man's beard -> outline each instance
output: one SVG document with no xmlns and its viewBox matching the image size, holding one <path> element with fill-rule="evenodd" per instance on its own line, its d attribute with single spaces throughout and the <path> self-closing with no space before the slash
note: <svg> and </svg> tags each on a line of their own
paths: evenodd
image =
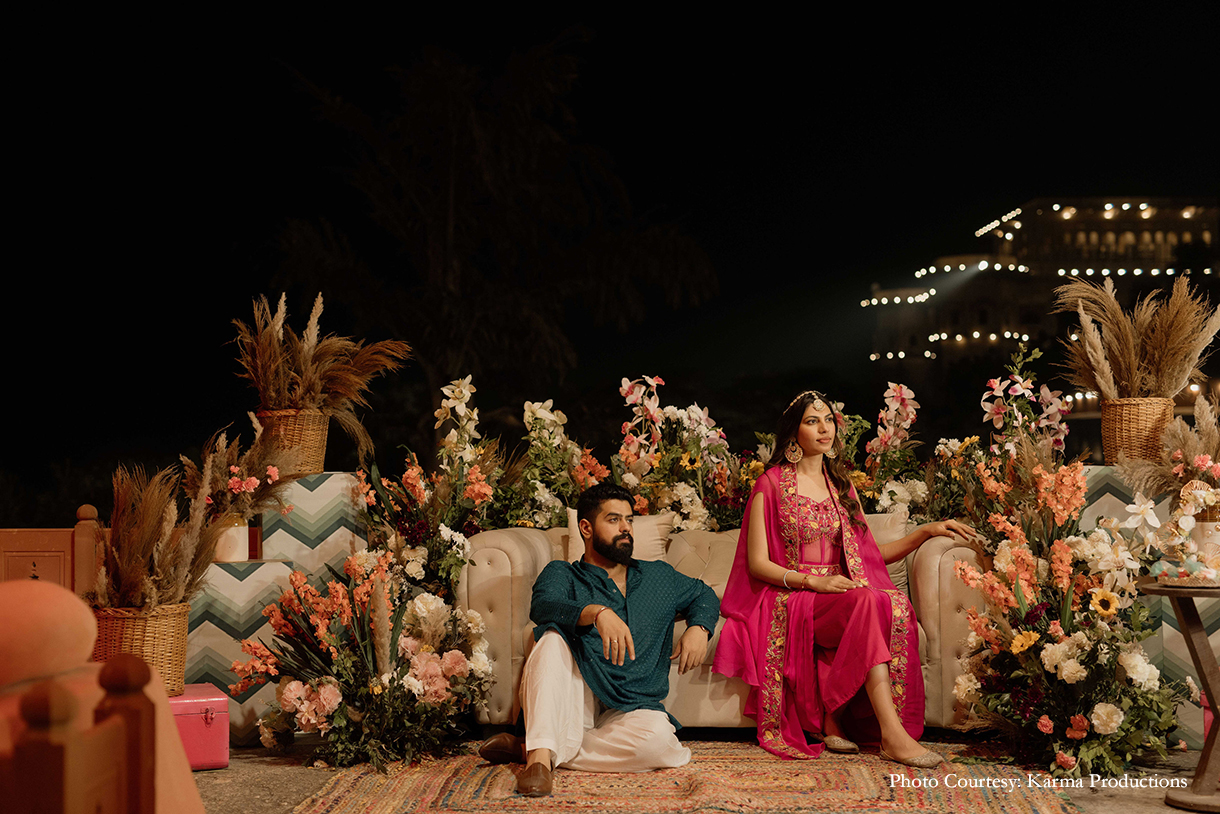
<svg viewBox="0 0 1220 814">
<path fill-rule="evenodd" d="M 608 541 L 600 539 L 595 535 L 592 541 L 594 550 L 600 555 L 614 563 L 626 565 L 631 561 L 633 554 L 633 538 L 630 532 Z"/>
</svg>

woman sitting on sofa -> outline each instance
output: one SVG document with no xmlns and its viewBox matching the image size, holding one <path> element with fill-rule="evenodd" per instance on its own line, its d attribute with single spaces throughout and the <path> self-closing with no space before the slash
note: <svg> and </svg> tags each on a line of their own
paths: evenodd
<svg viewBox="0 0 1220 814">
<path fill-rule="evenodd" d="M 916 621 L 909 598 L 895 587 L 884 564 L 899 560 L 932 537 L 970 534 L 969 528 L 953 520 L 928 524 L 880 549 L 869 530 L 839 452 L 838 421 L 826 397 L 809 390 L 794 398 L 781 418 L 775 450 L 748 503 L 733 566 L 720 607 L 726 619 L 713 664 L 715 672 L 742 678 L 752 687 L 745 712 L 757 721 L 759 745 L 773 753 L 788 758 L 815 758 L 824 747 L 838 752 L 857 752 L 860 748 L 846 736 L 881 744 L 881 757 L 921 769 L 934 767 L 944 759 L 916 742 L 923 732 L 924 694 Z M 821 743 L 809 743 L 805 733 L 821 734 Z"/>
</svg>

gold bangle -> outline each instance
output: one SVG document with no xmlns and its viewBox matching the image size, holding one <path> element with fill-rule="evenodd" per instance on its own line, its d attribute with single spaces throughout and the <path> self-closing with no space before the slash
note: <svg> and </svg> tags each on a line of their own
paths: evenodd
<svg viewBox="0 0 1220 814">
<path fill-rule="evenodd" d="M 608 606 L 603 605 L 599 611 L 595 614 L 594 618 L 591 623 L 596 630 L 597 620 L 601 613 L 608 609 Z"/>
</svg>

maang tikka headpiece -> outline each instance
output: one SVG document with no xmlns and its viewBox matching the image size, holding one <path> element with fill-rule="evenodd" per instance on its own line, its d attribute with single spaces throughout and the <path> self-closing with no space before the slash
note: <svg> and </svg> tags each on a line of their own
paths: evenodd
<svg viewBox="0 0 1220 814">
<path fill-rule="evenodd" d="M 823 410 L 827 409 L 827 405 L 823 399 L 823 395 L 817 391 L 811 390 L 807 390 L 797 395 L 789 404 L 785 411 L 790 408 L 807 395 L 812 395 L 816 397 L 812 405 L 817 410 Z"/>
</svg>

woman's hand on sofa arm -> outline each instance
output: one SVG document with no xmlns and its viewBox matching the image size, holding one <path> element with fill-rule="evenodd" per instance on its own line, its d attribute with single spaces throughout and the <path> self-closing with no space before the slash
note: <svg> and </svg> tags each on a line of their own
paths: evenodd
<svg viewBox="0 0 1220 814">
<path fill-rule="evenodd" d="M 944 537 L 954 542 L 969 545 L 971 540 L 978 538 L 978 533 L 971 527 L 956 520 L 942 520 L 921 525 L 909 534 L 893 542 L 878 546 L 885 563 L 889 564 L 901 559 L 930 540 L 939 537 Z"/>
</svg>

